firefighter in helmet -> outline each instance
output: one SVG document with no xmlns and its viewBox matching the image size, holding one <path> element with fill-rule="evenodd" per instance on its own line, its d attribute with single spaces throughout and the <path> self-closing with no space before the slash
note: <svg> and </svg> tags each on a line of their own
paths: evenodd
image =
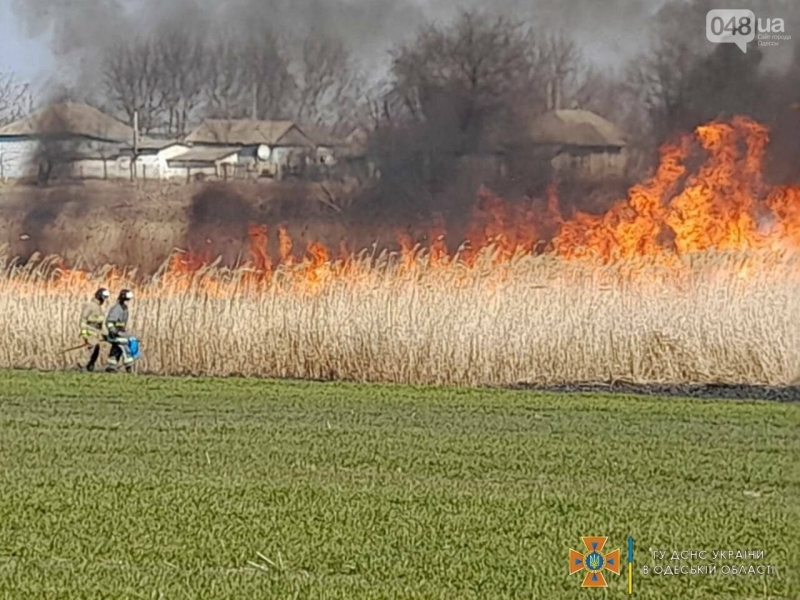
<svg viewBox="0 0 800 600">
<path fill-rule="evenodd" d="M 94 297 L 83 305 L 80 317 L 80 336 L 85 344 L 86 360 L 82 367 L 83 371 L 93 372 L 100 352 L 100 343 L 103 339 L 103 327 L 105 316 L 103 306 L 110 295 L 108 289 L 100 287 L 95 293 Z"/>
<path fill-rule="evenodd" d="M 106 319 L 106 327 L 108 331 L 107 341 L 112 344 L 108 360 L 107 371 L 116 371 L 120 365 L 125 367 L 126 371 L 130 372 L 134 359 L 131 355 L 128 345 L 129 341 L 126 331 L 129 313 L 127 303 L 133 299 L 133 292 L 127 289 L 123 289 L 118 296 L 117 302 L 110 310 Z"/>
</svg>

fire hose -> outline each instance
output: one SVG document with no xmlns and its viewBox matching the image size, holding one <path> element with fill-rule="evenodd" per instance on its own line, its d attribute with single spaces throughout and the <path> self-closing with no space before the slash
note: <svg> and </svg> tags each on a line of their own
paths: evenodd
<svg viewBox="0 0 800 600">
<path fill-rule="evenodd" d="M 86 343 L 82 343 L 82 344 L 62 350 L 61 353 L 63 354 L 80 349 L 85 348 L 87 344 Z"/>
<path fill-rule="evenodd" d="M 128 346 L 132 356 L 134 359 L 138 359 L 140 357 L 139 346 L 139 342 L 138 338 L 131 336 L 128 340 L 127 346 Z M 84 348 L 88 345 L 85 341 L 84 343 L 68 348 L 62 350 L 61 353 L 64 354 L 73 351 Z M 102 341 L 109 343 L 112 343 L 103 336 Z"/>
</svg>

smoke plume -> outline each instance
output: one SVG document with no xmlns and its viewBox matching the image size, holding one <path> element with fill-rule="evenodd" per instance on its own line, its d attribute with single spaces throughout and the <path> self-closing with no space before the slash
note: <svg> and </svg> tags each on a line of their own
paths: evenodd
<svg viewBox="0 0 800 600">
<path fill-rule="evenodd" d="M 381 173 L 381 183 L 356 195 L 346 210 L 337 213 L 324 208 L 303 186 L 294 188 L 283 202 L 278 191 L 262 203 L 229 185 L 206 186 L 187 203 L 185 244 L 195 255 L 214 258 L 222 250 L 228 264 L 237 262 L 245 250 L 249 224 L 286 225 L 301 238 L 312 211 L 334 247 L 337 237 L 368 242 L 385 231 L 445 220 L 449 231 L 465 228 L 464 219 L 475 208 L 477 187 L 487 184 L 504 197 L 540 202 L 550 181 L 549 160 L 504 147 L 507 174 L 497 177 L 494 162 L 484 160 L 485 173 L 463 157 L 474 149 L 484 150 L 487 138 L 503 126 L 503 137 L 527 131 L 528 119 L 544 110 L 545 77 L 572 77 L 566 105 L 587 108 L 616 122 L 629 133 L 631 153 L 641 166 L 630 178 L 639 180 L 652 164 L 658 144 L 709 120 L 745 114 L 767 123 L 775 134 L 767 156 L 767 177 L 781 183 L 799 180 L 796 160 L 800 127 L 800 55 L 791 41 L 765 50 L 752 44 L 746 55 L 732 44 L 714 46 L 705 39 L 705 15 L 711 8 L 727 8 L 725 0 L 496 0 L 488 10 L 485 2 L 444 0 L 236 0 L 221 3 L 208 0 L 131 0 L 14 0 L 14 9 L 29 36 L 48 33 L 62 82 L 81 98 L 108 107 L 112 102 L 103 74 L 107 59 L 124 45 L 141 38 L 162 39 L 178 25 L 194 39 L 210 39 L 218 32 L 233 32 L 227 39 L 237 40 L 242 31 L 292 44 L 310 35 L 337 40 L 350 51 L 365 80 L 384 84 L 370 114 L 369 156 Z M 503 96 L 487 85 L 490 102 L 476 101 L 471 89 L 458 80 L 420 83 L 419 72 L 398 73 L 398 56 L 418 42 L 418 33 L 431 24 L 445 32 L 468 9 L 487 10 L 520 20 L 544 33 L 560 31 L 577 45 L 576 61 L 532 74 L 528 87 L 519 86 Z M 32 193 L 24 221 L 31 247 L 45 244 L 45 232 L 66 208 L 80 205 L 80 199 L 54 191 Z M 560 209 L 566 217 L 577 211 L 599 213 L 622 193 L 619 180 L 610 189 L 561 180 Z M 748 5 L 759 17 L 784 18 L 788 35 L 800 40 L 800 5 L 789 0 L 753 0 Z M 265 98 L 285 70 L 246 72 L 263 89 L 254 94 L 270 118 L 283 106 L 279 90 L 269 103 Z M 189 89 L 187 103 L 168 108 L 171 129 L 174 109 L 195 116 L 203 113 L 196 93 Z M 247 114 L 252 103 L 248 85 L 240 85 L 235 107 L 228 116 Z M 407 52 L 407 67 L 430 64 L 423 53 Z M 265 54 L 255 54 L 252 62 L 263 67 Z M 131 112 L 130 106 L 116 107 L 118 116 Z M 506 81 L 519 81 L 514 73 Z"/>
</svg>

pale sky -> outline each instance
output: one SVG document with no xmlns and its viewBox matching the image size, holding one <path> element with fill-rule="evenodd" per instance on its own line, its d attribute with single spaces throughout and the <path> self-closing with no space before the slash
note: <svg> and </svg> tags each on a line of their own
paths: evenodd
<svg viewBox="0 0 800 600">
<path fill-rule="evenodd" d="M 583 11 L 564 11 L 563 6 L 571 0 L 502 0 L 502 4 L 521 16 L 535 15 L 540 17 L 556 11 L 561 15 L 562 25 L 566 25 L 584 46 L 586 56 L 602 64 L 607 61 L 612 64 L 618 61 L 621 56 L 630 55 L 632 49 L 642 42 L 641 31 L 631 31 L 621 36 L 614 26 L 607 22 L 604 26 L 587 33 L 585 22 L 574 28 L 569 27 L 573 22 L 587 19 L 596 24 L 599 15 L 589 16 Z M 41 85 L 51 76 L 56 65 L 49 48 L 49 40 L 47 34 L 31 40 L 12 9 L 12 0 L 0 0 L 0 71 L 12 71 L 22 78 L 33 83 L 37 86 Z M 476 0 L 412 0 L 428 17 L 440 17 L 453 14 L 455 7 L 467 8 L 472 5 L 482 5 Z M 651 10 L 665 0 L 612 0 L 616 5 L 632 9 L 617 11 L 631 18 L 644 21 L 642 10 L 645 6 Z M 587 5 L 591 7 L 611 0 L 597 0 Z M 579 0 L 573 0 L 577 6 Z M 163 0 L 166 5 L 170 0 Z"/>
<path fill-rule="evenodd" d="M 37 40 L 29 40 L 22 30 L 11 8 L 12 0 L 0 0 L 0 71 L 12 71 L 27 80 L 33 80 L 45 75 L 48 68 L 52 67 L 52 60 L 48 45 L 48 40 L 44 38 Z"/>
<path fill-rule="evenodd" d="M 647 27 L 656 11 L 667 0 L 494 0 L 490 5 L 520 17 L 554 24 L 570 33 L 582 46 L 584 57 L 603 67 L 620 65 L 647 42 Z M 35 39 L 30 39 L 12 8 L 13 0 L 0 0 L 0 71 L 11 71 L 38 88 L 54 77 L 57 64 L 50 50 L 50 36 L 46 33 Z M 486 5 L 485 0 L 407 0 L 404 6 L 416 8 L 415 14 L 404 13 L 411 32 L 425 17 L 439 19 L 452 16 L 458 8 L 482 7 Z M 397 29 L 404 29 L 397 21 L 398 15 L 386 14 L 384 28 L 378 28 L 387 48 L 399 40 Z M 383 54 L 383 49 L 368 46 L 361 49 L 372 59 Z M 124 9 L 136 11 L 140 0 L 127 0 L 122 5 Z M 215 0 L 187 0 L 196 2 L 198 6 L 215 6 Z M 767 3 L 794 3 L 798 0 L 760 0 Z M 704 22 L 697 22 L 697 34 L 704 37 Z M 177 5 L 177 0 L 161 0 L 160 6 Z M 359 0 L 363 6 L 371 6 L 372 0 Z M 385 6 L 386 0 L 374 0 L 376 6 Z M 345 8 L 352 0 L 340 0 Z M 711 0 L 715 4 L 724 4 L 724 0 Z M 313 5 L 314 0 L 307 0 L 304 4 Z M 62 10 L 71 5 L 61 3 Z M 358 22 L 355 27 L 367 25 Z M 316 0 L 324 4 L 325 0 Z"/>
</svg>

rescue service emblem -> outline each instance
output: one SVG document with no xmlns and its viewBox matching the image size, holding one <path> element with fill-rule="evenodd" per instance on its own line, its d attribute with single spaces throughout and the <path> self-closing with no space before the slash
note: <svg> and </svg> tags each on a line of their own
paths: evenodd
<svg viewBox="0 0 800 600">
<path fill-rule="evenodd" d="M 603 588 L 608 586 L 604 573 L 605 570 L 615 574 L 620 574 L 620 550 L 616 549 L 606 554 L 602 553 L 608 537 L 581 537 L 585 548 L 585 554 L 570 548 L 569 555 L 569 574 L 572 575 L 579 572 L 586 571 L 581 587 L 596 588 Z"/>
</svg>

